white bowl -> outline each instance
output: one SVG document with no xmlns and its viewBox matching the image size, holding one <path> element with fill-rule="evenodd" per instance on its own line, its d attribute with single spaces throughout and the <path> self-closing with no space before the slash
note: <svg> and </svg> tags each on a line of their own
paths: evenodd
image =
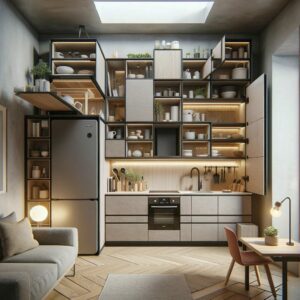
<svg viewBox="0 0 300 300">
<path fill-rule="evenodd" d="M 237 93 L 235 92 L 237 91 L 226 91 L 221 93 L 222 98 L 228 99 L 231 98 L 235 98 Z"/>
<path fill-rule="evenodd" d="M 137 74 L 136 78 L 141 79 L 145 78 L 145 75 L 141 74 Z"/>
<path fill-rule="evenodd" d="M 241 67 L 237 68 L 234 68 L 232 71 L 232 79 L 247 79 L 247 70 L 248 72 L 247 68 Z"/>
<path fill-rule="evenodd" d="M 189 139 L 194 140 L 196 136 L 196 135 L 195 131 L 186 131 L 185 134 L 185 139 L 188 139 L 191 140 Z"/>
<path fill-rule="evenodd" d="M 128 74 L 128 78 L 132 79 L 136 78 L 136 74 Z"/>
<path fill-rule="evenodd" d="M 193 155 L 193 151 L 189 149 L 185 149 L 187 150 L 183 150 L 183 156 L 186 157 L 192 157 Z"/>
<path fill-rule="evenodd" d="M 72 67 L 68 66 L 59 66 L 56 68 L 56 72 L 59 74 L 74 74 L 74 69 Z"/>
<path fill-rule="evenodd" d="M 138 150 L 134 150 L 136 151 L 133 151 L 132 155 L 134 156 L 132 157 L 142 157 L 142 151 Z"/>
<path fill-rule="evenodd" d="M 68 103 L 72 105 L 74 105 L 74 98 L 72 96 L 68 95 L 65 95 L 61 97 Z"/>
</svg>

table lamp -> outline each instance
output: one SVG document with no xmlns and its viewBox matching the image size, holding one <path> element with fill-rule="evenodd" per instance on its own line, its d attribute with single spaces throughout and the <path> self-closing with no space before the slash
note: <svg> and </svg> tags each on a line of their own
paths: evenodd
<svg viewBox="0 0 300 300">
<path fill-rule="evenodd" d="M 294 244 L 291 240 L 291 198 L 289 197 L 285 197 L 284 199 L 279 202 L 275 202 L 275 205 L 271 208 L 270 212 L 273 217 L 280 217 L 282 213 L 281 208 L 282 204 L 287 200 L 289 201 L 289 240 L 287 243 L 288 246 L 293 246 Z"/>
<path fill-rule="evenodd" d="M 48 215 L 48 211 L 46 207 L 42 205 L 34 205 L 30 210 L 30 216 L 33 221 L 39 224 L 40 223 L 46 220 L 46 219 Z"/>
</svg>

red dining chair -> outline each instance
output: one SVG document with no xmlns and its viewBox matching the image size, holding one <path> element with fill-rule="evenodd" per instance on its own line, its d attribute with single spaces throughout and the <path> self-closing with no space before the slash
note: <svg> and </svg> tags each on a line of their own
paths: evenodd
<svg viewBox="0 0 300 300">
<path fill-rule="evenodd" d="M 264 265 L 268 280 L 273 295 L 276 299 L 276 292 L 269 267 L 269 265 L 272 261 L 270 258 L 261 256 L 256 253 L 257 252 L 251 251 L 241 251 L 238 244 L 238 240 L 236 234 L 231 228 L 225 227 L 225 231 L 227 238 L 229 250 L 232 257 L 232 259 L 226 278 L 225 282 L 225 286 L 227 285 L 235 263 L 237 263 L 243 266 L 254 266 L 255 271 L 258 283 L 258 285 L 261 285 L 260 275 L 258 267 L 260 265 Z"/>
</svg>

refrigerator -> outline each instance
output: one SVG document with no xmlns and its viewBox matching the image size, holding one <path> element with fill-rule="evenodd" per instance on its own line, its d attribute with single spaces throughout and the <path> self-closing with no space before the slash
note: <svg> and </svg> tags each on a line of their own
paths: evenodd
<svg viewBox="0 0 300 300">
<path fill-rule="evenodd" d="M 52 199 L 51 210 L 51 223 L 52 227 L 77 227 L 79 235 L 79 254 L 93 255 L 99 253 L 99 123 L 97 119 L 66 118 L 64 119 L 52 119 L 51 124 L 51 195 Z"/>
</svg>

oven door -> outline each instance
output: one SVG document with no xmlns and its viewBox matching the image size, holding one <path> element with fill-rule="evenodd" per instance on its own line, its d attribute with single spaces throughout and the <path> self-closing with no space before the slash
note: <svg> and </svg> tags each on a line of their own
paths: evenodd
<svg viewBox="0 0 300 300">
<path fill-rule="evenodd" d="M 178 205 L 149 205 L 148 226 L 150 231 L 151 230 L 180 230 L 180 206 Z"/>
</svg>

